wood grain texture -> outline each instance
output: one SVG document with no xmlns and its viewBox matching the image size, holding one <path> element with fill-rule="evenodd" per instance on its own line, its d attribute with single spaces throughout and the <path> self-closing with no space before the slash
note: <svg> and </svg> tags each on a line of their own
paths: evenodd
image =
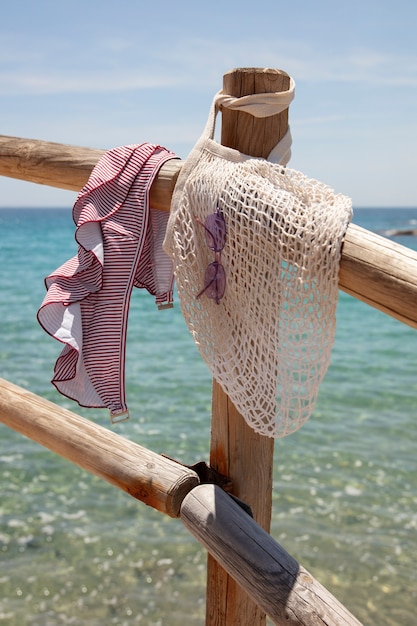
<svg viewBox="0 0 417 626">
<path fill-rule="evenodd" d="M 222 112 L 222 123 L 221 144 L 235 149 L 245 154 L 256 157 L 267 158 L 274 147 L 287 131 L 288 127 L 288 108 L 283 112 L 267 118 L 257 118 L 243 111 L 237 112 L 224 108 Z M 223 92 L 234 97 L 241 97 L 257 93 L 276 93 L 288 90 L 290 86 L 290 78 L 287 73 L 279 69 L 261 68 L 239 68 L 226 73 L 223 78 Z"/>
<path fill-rule="evenodd" d="M 352 223 L 347 230 L 343 246 L 339 275 L 339 288 L 357 298 L 412 327 L 417 329 L 417 252 L 379 235 L 370 232 Z"/>
<path fill-rule="evenodd" d="M 232 492 L 250 506 L 256 520 L 265 530 L 269 531 L 272 507 L 272 476 L 274 440 L 259 434 L 249 427 L 232 402 L 217 382 L 213 381 L 210 465 L 232 480 Z M 263 626 L 266 622 L 266 615 L 247 593 L 237 585 L 235 579 L 209 554 L 207 570 L 206 626 Z M 244 112 L 238 112 L 225 109 L 222 113 L 221 143 L 249 155 L 266 158 L 287 131 L 288 125 L 288 110 L 271 117 L 258 119 Z M 243 68 L 226 73 L 223 80 L 223 92 L 234 97 L 240 97 L 257 93 L 268 93 L 289 90 L 290 78 L 284 71 L 271 69 Z"/>
<path fill-rule="evenodd" d="M 269 530 L 272 510 L 272 475 L 274 440 L 260 435 L 248 426 L 230 399 L 217 382 L 213 381 L 210 465 L 223 474 L 231 478 L 233 487 L 232 492 L 250 506 L 257 520 L 262 527 Z M 266 623 L 266 614 L 216 559 L 210 552 L 207 563 L 206 617 L 206 626 L 260 626 Z"/>
<path fill-rule="evenodd" d="M 0 175 L 36 183 L 78 192 L 87 182 L 92 170 L 105 151 L 101 150 L 30 139 L 5 136 L 0 136 Z M 169 210 L 171 198 L 182 163 L 179 159 L 172 159 L 162 165 L 151 188 L 150 201 L 153 208 L 160 210 Z"/>
<path fill-rule="evenodd" d="M 195 472 L 179 464 L 126 439 L 115 433 L 52 403 L 20 387 L 0 378 L 0 422 L 42 445 L 86 470 L 96 475 L 148 505 L 172 517 L 178 517 L 182 501 L 186 494 L 200 482 Z"/>
<path fill-rule="evenodd" d="M 181 508 L 181 519 L 190 532 L 203 544 L 215 560 L 221 564 L 235 582 L 237 589 L 244 589 L 276 625 L 301 626 L 361 626 L 360 622 L 326 589 L 267 533 L 229 496 L 218 487 L 213 485 L 199 485 L 184 498 Z M 243 616 L 241 621 L 229 621 L 226 625 L 253 624 Z"/>
</svg>

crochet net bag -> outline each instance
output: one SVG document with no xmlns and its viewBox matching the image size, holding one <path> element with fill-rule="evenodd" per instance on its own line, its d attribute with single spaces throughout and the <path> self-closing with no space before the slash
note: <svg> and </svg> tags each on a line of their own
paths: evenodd
<svg viewBox="0 0 417 626">
<path fill-rule="evenodd" d="M 336 308 L 338 296 L 338 274 L 342 240 L 352 214 L 351 199 L 333 192 L 331 188 L 298 172 L 260 158 L 251 158 L 213 141 L 215 115 L 220 94 L 214 100 L 205 132 L 184 165 L 174 193 L 164 246 L 173 259 L 181 310 L 196 344 L 213 377 L 218 381 L 249 425 L 257 432 L 270 437 L 282 437 L 293 433 L 303 425 L 312 413 L 320 384 L 328 368 L 335 331 Z M 204 293 L 206 268 L 216 259 L 225 269 L 225 292 L 218 300 Z M 203 223 L 217 209 L 223 215 L 226 231 L 224 246 L 219 253 L 215 253 Z"/>
</svg>

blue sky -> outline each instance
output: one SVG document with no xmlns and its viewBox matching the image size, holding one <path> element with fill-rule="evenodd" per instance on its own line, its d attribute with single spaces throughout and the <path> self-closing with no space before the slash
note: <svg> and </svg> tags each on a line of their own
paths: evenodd
<svg viewBox="0 0 417 626">
<path fill-rule="evenodd" d="M 252 2 L 228 0 L 208 2 L 119 0 L 107 1 L 15 0 L 2 5 L 0 28 L 0 134 L 107 149 L 120 145 L 147 141 L 162 144 L 185 158 L 202 132 L 214 92 L 221 88 L 223 74 L 234 67 L 273 67 L 286 70 L 296 81 L 296 96 L 290 108 L 290 120 L 293 139 L 291 166 L 351 197 L 355 206 L 417 206 L 417 35 L 417 3 L 413 0 L 352 0 L 348 2 L 301 0 Z M 0 206 L 73 206 L 75 193 L 0 177 Z"/>
</svg>

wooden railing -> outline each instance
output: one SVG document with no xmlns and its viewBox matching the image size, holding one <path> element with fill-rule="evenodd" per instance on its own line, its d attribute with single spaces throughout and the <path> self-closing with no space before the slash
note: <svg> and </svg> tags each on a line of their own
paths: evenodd
<svg viewBox="0 0 417 626">
<path fill-rule="evenodd" d="M 348 227 L 344 241 L 340 266 L 339 285 L 340 289 L 412 327 L 417 328 L 417 252 L 381 236 L 366 230 L 352 223 Z M 0 135 L 0 175 L 69 190 L 79 191 L 87 181 L 93 168 L 105 151 L 37 140 L 4 136 Z M 151 202 L 153 207 L 169 212 L 172 193 L 182 165 L 181 160 L 170 160 L 162 166 L 151 189 Z"/>
<path fill-rule="evenodd" d="M 210 460 L 211 467 L 231 478 L 234 495 L 248 502 L 254 514 L 254 520 L 218 487 L 201 483 L 194 471 L 120 437 L 5 381 L 0 381 L 0 421 L 129 493 L 134 497 L 171 516 L 180 516 L 186 526 L 206 547 L 210 554 L 207 577 L 207 626 L 226 626 L 239 623 L 243 626 L 263 626 L 267 612 L 276 624 L 290 624 L 294 626 L 358 626 L 359 622 L 326 590 L 268 535 L 272 495 L 273 440 L 253 432 L 217 383 L 213 383 L 212 434 Z M 339 288 L 417 329 L 417 252 L 351 224 L 348 228 L 343 245 L 339 277 Z M 76 191 L 81 189 L 104 151 L 20 138 L 0 136 L 0 175 Z M 247 125 L 246 113 L 228 114 L 227 123 L 222 125 L 222 143 L 240 149 L 235 143 L 244 132 L 253 134 L 245 144 L 248 154 L 263 155 L 263 124 L 268 124 L 268 140 L 277 142 L 287 129 L 288 111 L 284 111 L 272 125 L 270 119 Z M 236 97 L 254 93 L 286 90 L 289 76 L 278 70 L 243 69 L 224 75 L 223 90 Z M 163 165 L 151 189 L 151 205 L 158 209 L 169 212 L 172 194 L 182 163 L 172 160 Z"/>
<path fill-rule="evenodd" d="M 142 502 L 172 517 L 180 517 L 186 527 L 262 610 L 277 624 L 288 624 L 300 626 L 334 625 L 341 626 L 361 626 L 341 603 L 259 526 L 241 506 L 218 486 L 213 484 L 201 484 L 196 472 L 176 462 L 149 450 L 20 387 L 0 378 L 0 422 L 86 470 L 98 476 Z"/>
</svg>

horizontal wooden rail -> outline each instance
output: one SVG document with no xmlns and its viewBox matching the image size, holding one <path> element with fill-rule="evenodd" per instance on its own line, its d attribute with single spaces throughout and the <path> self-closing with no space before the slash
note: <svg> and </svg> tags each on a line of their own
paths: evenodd
<svg viewBox="0 0 417 626">
<path fill-rule="evenodd" d="M 42 445 L 88 471 L 100 477 L 148 505 L 172 517 L 179 517 L 181 502 L 186 494 L 201 482 L 194 471 L 124 438 L 20 387 L 0 378 L 0 422 Z"/>
<path fill-rule="evenodd" d="M 87 183 L 92 170 L 106 150 L 94 149 L 38 140 L 18 138 L 0 135 L 0 175 L 77 192 Z M 179 159 L 172 159 L 163 164 L 151 189 L 150 199 L 153 207 L 160 210 L 169 211 L 171 198 L 182 163 Z"/>
<path fill-rule="evenodd" d="M 0 378 L 0 422 L 128 493 L 135 498 L 172 517 L 180 517 L 186 527 L 275 623 L 293 626 L 362 626 L 359 622 L 319 583 L 265 531 L 229 495 L 216 485 L 201 485 L 197 474 L 192 470 L 157 454 L 75 414 L 12 383 Z"/>
<path fill-rule="evenodd" d="M 412 327 L 417 328 L 417 252 L 350 223 L 347 230 L 342 251 L 339 280 L 340 289 Z M 105 151 L 49 142 L 4 136 L 0 136 L 0 175 L 75 191 L 79 191 L 87 181 L 92 169 Z M 171 160 L 163 165 L 151 189 L 151 206 L 169 212 L 172 193 L 182 164 L 181 160 Z"/>
<path fill-rule="evenodd" d="M 272 620 L 276 625 L 303 626 L 360 626 L 360 622 L 306 570 L 291 556 L 265 531 L 229 496 L 216 485 L 198 485 L 184 498 L 181 508 L 181 519 L 187 528 Z"/>
</svg>

